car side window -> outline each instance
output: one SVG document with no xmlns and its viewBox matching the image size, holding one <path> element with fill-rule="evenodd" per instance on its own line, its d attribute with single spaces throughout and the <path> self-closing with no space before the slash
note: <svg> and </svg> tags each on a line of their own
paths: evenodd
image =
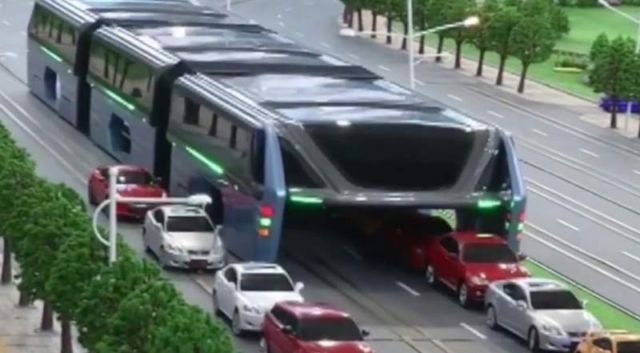
<svg viewBox="0 0 640 353">
<path fill-rule="evenodd" d="M 522 289 L 517 285 L 513 283 L 508 283 L 503 286 L 503 290 L 505 294 L 515 301 L 522 300 L 522 301 L 526 301 L 526 295 Z"/>
<path fill-rule="evenodd" d="M 164 225 L 164 219 L 165 221 L 164 213 L 160 210 L 156 210 L 153 214 L 155 221 L 162 225 Z"/>
<path fill-rule="evenodd" d="M 102 178 L 107 179 L 107 181 L 109 177 L 108 173 L 108 169 L 106 168 L 100 168 L 98 171 Z"/>
<path fill-rule="evenodd" d="M 593 341 L 593 345 L 601 349 L 609 351 L 612 351 L 612 343 L 610 339 L 608 338 L 598 338 L 594 340 Z"/>
<path fill-rule="evenodd" d="M 448 253 L 452 253 L 457 254 L 458 252 L 458 245 L 456 240 L 448 236 L 440 240 L 441 245 Z"/>
<path fill-rule="evenodd" d="M 272 309 L 271 313 L 278 322 L 280 325 L 285 326 L 289 325 L 289 317 L 287 312 L 283 309 L 280 307 L 276 306 Z"/>
<path fill-rule="evenodd" d="M 236 283 L 237 281 L 237 274 L 235 269 L 233 268 L 228 268 L 225 273 L 225 277 L 227 280 L 228 281 L 232 283 Z"/>
</svg>

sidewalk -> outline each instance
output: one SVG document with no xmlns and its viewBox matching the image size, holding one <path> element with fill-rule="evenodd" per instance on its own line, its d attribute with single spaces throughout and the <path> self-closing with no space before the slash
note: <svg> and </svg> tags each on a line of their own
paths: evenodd
<svg viewBox="0 0 640 353">
<path fill-rule="evenodd" d="M 524 94 L 518 94 L 516 90 L 519 80 L 519 75 L 505 71 L 503 77 L 503 86 L 495 86 L 495 80 L 498 69 L 485 64 L 483 71 L 483 77 L 475 77 L 477 61 L 469 59 L 463 57 L 461 61 L 462 68 L 457 70 L 460 74 L 477 79 L 510 94 L 529 101 L 553 105 L 561 105 L 572 109 L 580 114 L 580 120 L 608 129 L 609 125 L 610 114 L 602 111 L 595 103 L 535 81 L 527 80 Z M 618 115 L 618 129 L 614 131 L 628 138 L 636 138 L 640 122 L 637 116 L 633 116 L 628 122 L 628 129 L 624 130 L 626 115 L 623 113 Z M 437 51 L 427 43 L 425 47 L 424 61 L 421 65 L 438 65 L 453 70 L 454 52 L 447 57 L 443 57 L 442 63 L 436 64 L 433 56 Z M 385 43 L 386 36 L 380 35 L 374 39 L 369 36 L 361 37 L 384 46 L 400 50 L 401 41 L 396 38 L 390 46 Z M 365 31 L 370 31 L 372 19 L 370 11 L 363 9 L 363 24 Z M 378 14 L 377 21 L 378 31 L 386 32 L 386 18 Z M 420 59 L 422 55 L 418 53 L 419 47 L 419 37 L 414 46 L 416 60 Z M 356 15 L 354 19 L 354 28 L 358 24 Z M 337 20 L 342 25 L 342 17 Z"/>
<path fill-rule="evenodd" d="M 17 306 L 19 295 L 17 288 L 14 283 L 9 285 L 0 285 L 0 353 L 58 353 L 60 350 L 60 326 L 57 320 L 54 324 L 54 330 L 50 332 L 39 332 L 41 313 L 42 315 L 42 303 L 38 301 L 26 308 L 21 308 Z M 81 353 L 85 352 L 83 348 L 74 340 L 74 353 Z M 2 262 L 2 246 L 0 246 L 0 265 Z"/>
</svg>

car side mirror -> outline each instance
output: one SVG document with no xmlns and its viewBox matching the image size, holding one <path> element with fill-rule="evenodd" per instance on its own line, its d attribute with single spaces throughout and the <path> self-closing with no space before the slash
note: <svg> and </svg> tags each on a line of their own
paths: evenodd
<svg viewBox="0 0 640 353">
<path fill-rule="evenodd" d="M 587 299 L 583 299 L 581 303 L 582 303 L 583 308 L 586 308 L 587 304 L 588 306 L 589 301 Z"/>
<path fill-rule="evenodd" d="M 527 255 L 523 253 L 519 253 L 517 256 L 518 261 L 523 261 L 527 260 L 528 256 Z"/>
<path fill-rule="evenodd" d="M 364 329 L 363 330 L 362 328 L 361 333 L 363 337 L 367 337 L 371 334 L 370 333 L 368 330 Z"/>
<path fill-rule="evenodd" d="M 516 301 L 516 305 L 519 309 L 524 310 L 528 308 L 527 303 L 523 300 L 518 300 Z"/>
<path fill-rule="evenodd" d="M 304 287 L 304 283 L 302 282 L 296 282 L 294 287 L 297 292 L 301 291 Z"/>
<path fill-rule="evenodd" d="M 293 335 L 293 331 L 292 327 L 288 325 L 285 325 L 280 328 L 281 332 L 287 335 Z"/>
</svg>

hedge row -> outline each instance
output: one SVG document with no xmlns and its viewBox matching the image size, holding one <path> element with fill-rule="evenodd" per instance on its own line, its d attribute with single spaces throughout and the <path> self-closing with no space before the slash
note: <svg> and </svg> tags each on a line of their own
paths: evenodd
<svg viewBox="0 0 640 353">
<path fill-rule="evenodd" d="M 76 192 L 63 184 L 52 183 L 36 175 L 35 166 L 27 152 L 18 146 L 4 127 L 0 124 L 0 223 L 0 232 L 4 237 L 5 247 L 12 251 L 21 268 L 19 287 L 21 294 L 32 300 L 44 301 L 42 329 L 50 329 L 53 324 L 53 312 L 57 314 L 62 326 L 61 353 L 72 352 L 71 325 L 78 327 L 79 341 L 89 352 L 112 353 L 138 352 L 161 353 L 230 353 L 233 349 L 229 334 L 223 326 L 201 310 L 186 303 L 171 283 L 166 280 L 155 263 L 139 259 L 130 248 L 120 241 L 118 262 L 111 267 L 107 266 L 107 249 L 94 237 L 84 201 Z"/>
</svg>

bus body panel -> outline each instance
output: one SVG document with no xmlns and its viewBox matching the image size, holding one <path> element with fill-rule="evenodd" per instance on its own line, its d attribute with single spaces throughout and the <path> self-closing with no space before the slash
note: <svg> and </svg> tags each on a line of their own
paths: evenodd
<svg viewBox="0 0 640 353">
<path fill-rule="evenodd" d="M 512 137 L 502 130 L 500 130 L 501 137 L 505 144 L 507 157 L 508 168 L 511 182 L 512 202 L 508 227 L 508 244 L 515 252 L 519 252 L 521 244 L 521 229 L 520 223 L 524 223 L 524 214 L 526 206 L 526 190 L 523 182 L 523 178 L 516 153 L 516 148 L 514 143 Z"/>
<path fill-rule="evenodd" d="M 91 128 L 89 137 L 94 143 L 121 163 L 143 166 L 152 172 L 154 168 L 154 158 L 156 134 L 155 129 L 146 122 L 146 116 L 140 111 L 128 109 L 110 97 L 95 83 L 90 83 L 91 91 L 90 123 Z"/>
</svg>

